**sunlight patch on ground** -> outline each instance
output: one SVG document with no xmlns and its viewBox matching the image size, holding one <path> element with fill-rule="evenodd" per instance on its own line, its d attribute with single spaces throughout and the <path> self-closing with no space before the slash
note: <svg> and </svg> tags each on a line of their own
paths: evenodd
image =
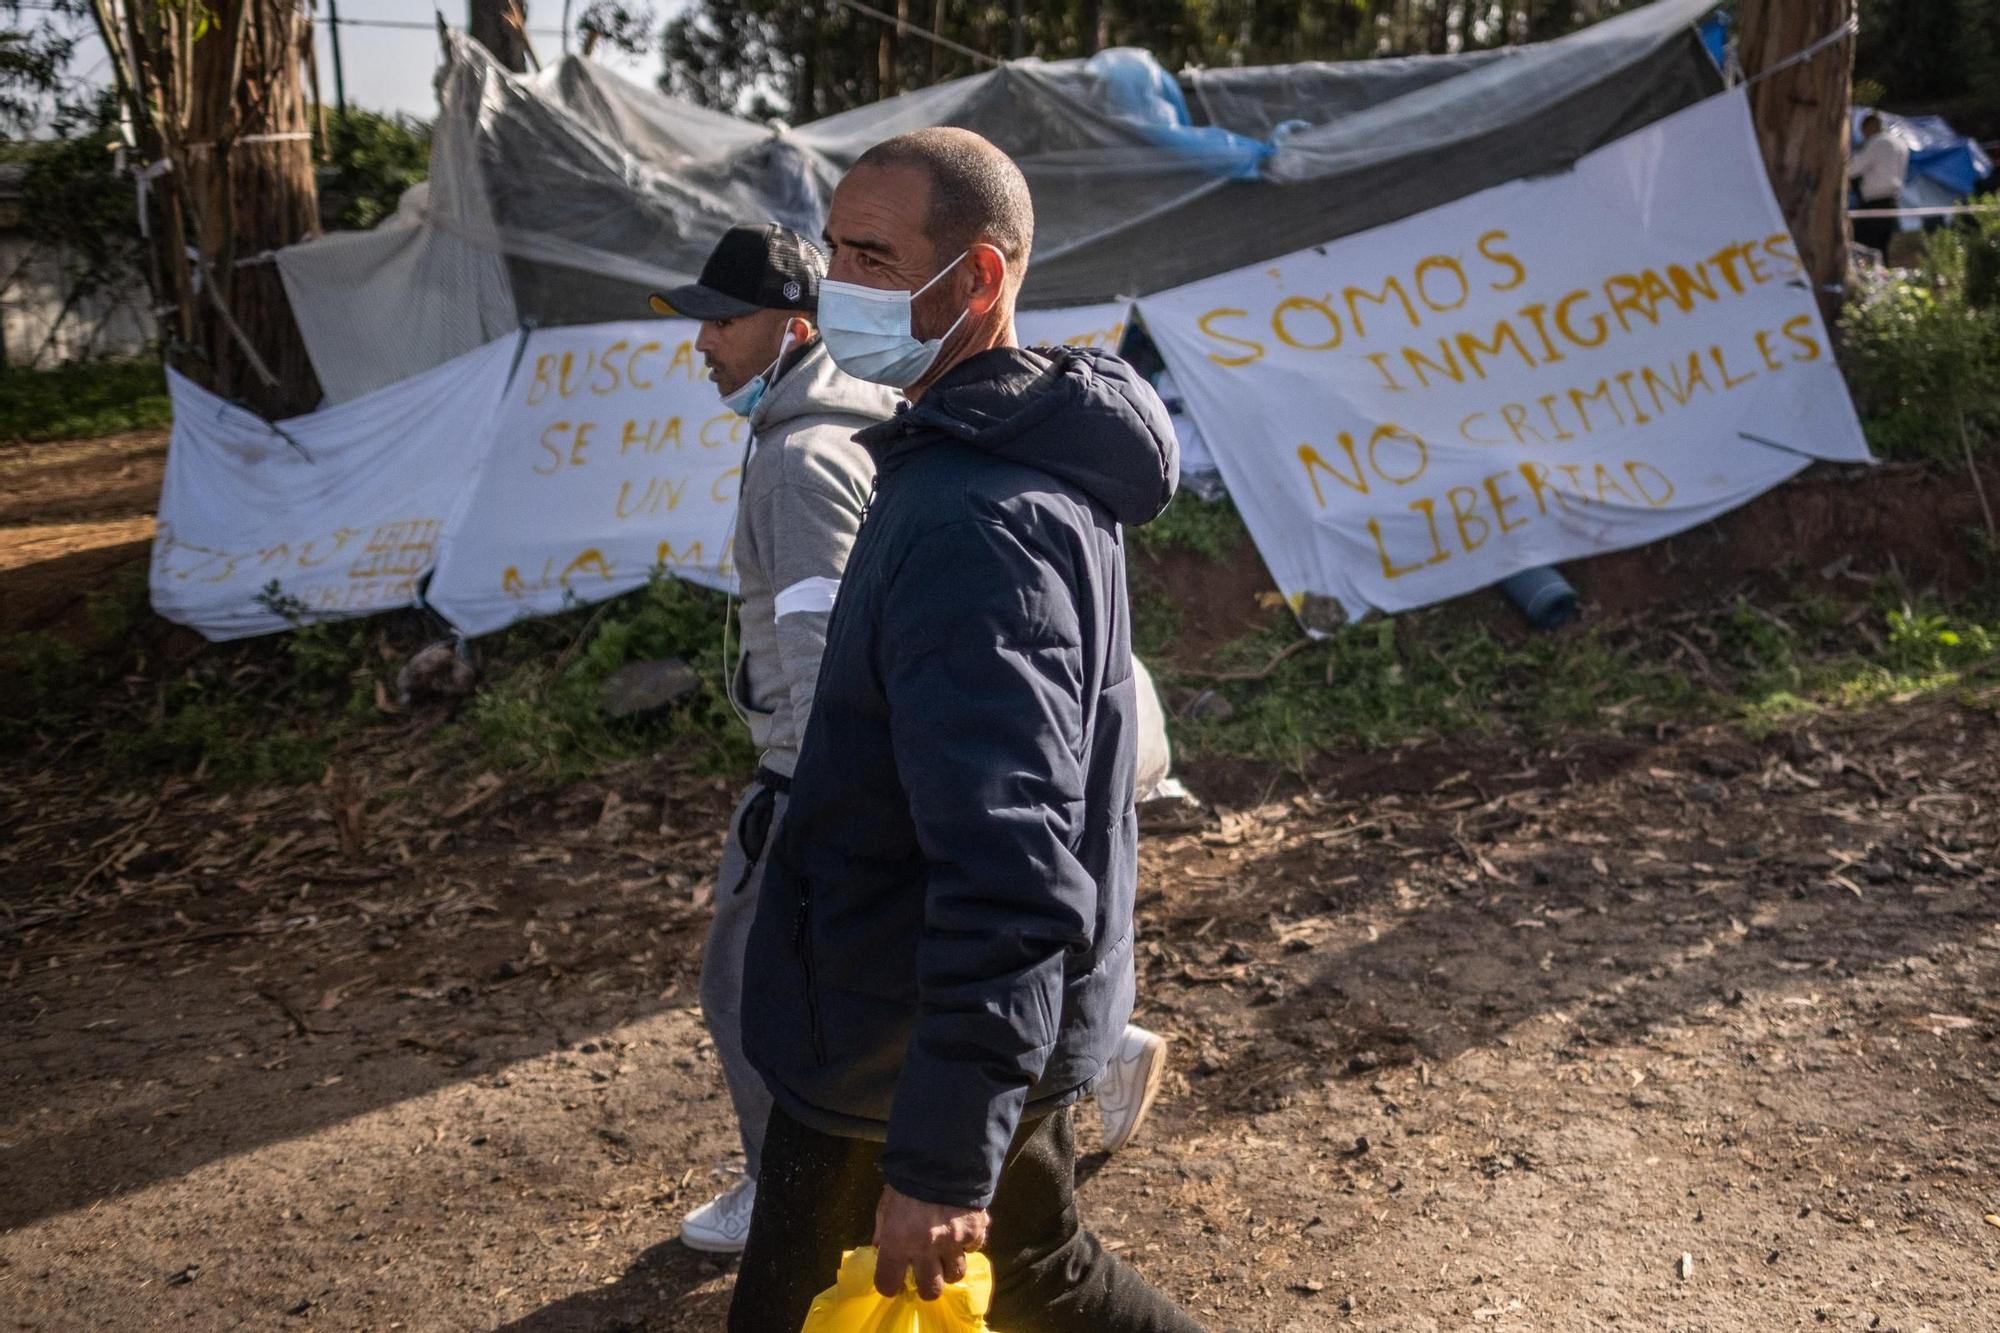
<svg viewBox="0 0 2000 1333">
<path fill-rule="evenodd" d="M 116 520 L 50 524 L 0 529 L 0 571 L 12 570 L 79 553 L 151 540 L 155 531 L 155 521 L 150 515 Z"/>
</svg>

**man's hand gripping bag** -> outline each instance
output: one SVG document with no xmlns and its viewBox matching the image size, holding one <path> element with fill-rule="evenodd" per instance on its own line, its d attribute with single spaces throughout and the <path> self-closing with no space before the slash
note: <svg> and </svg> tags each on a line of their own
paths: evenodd
<svg viewBox="0 0 2000 1333">
<path fill-rule="evenodd" d="M 991 1298 L 991 1266 L 983 1254 L 967 1254 L 967 1275 L 962 1281 L 947 1285 L 938 1301 L 923 1301 L 907 1276 L 905 1290 L 892 1299 L 882 1297 L 873 1286 L 878 1255 L 872 1246 L 845 1253 L 836 1284 L 815 1298 L 800 1333 L 998 1333 L 987 1325 L 984 1317 Z"/>
</svg>

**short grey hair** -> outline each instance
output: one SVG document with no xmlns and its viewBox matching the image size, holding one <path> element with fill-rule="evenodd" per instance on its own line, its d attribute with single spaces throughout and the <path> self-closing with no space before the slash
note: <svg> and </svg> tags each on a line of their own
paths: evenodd
<svg viewBox="0 0 2000 1333">
<path fill-rule="evenodd" d="M 853 168 L 911 168 L 923 171 L 931 184 L 930 208 L 923 229 L 941 254 L 955 255 L 982 240 L 1000 250 L 1015 278 L 1025 267 L 1033 242 L 1034 221 L 1032 201 L 1025 178 L 1013 160 L 983 136 L 955 127 L 933 127 L 910 132 L 884 141 L 865 151 Z"/>
</svg>

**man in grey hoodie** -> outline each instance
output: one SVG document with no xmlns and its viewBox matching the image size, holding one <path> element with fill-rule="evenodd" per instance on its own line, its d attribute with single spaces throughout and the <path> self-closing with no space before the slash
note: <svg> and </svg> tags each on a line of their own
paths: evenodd
<svg viewBox="0 0 2000 1333">
<path fill-rule="evenodd" d="M 734 1188 L 690 1213 L 683 1222 L 683 1243 L 706 1252 L 734 1253 L 746 1239 L 771 1096 L 743 1053 L 741 1014 L 744 952 L 771 832 L 783 815 L 840 579 L 869 497 L 874 464 L 854 433 L 892 415 L 897 394 L 838 371 L 812 325 L 825 260 L 810 241 L 774 223 L 738 226 L 723 235 L 698 281 L 651 298 L 655 312 L 702 320 L 697 346 L 726 405 L 747 418 L 751 440 L 740 478 L 734 553 L 741 589 L 741 654 L 729 665 L 729 695 L 762 754 L 756 777 L 733 814 L 714 896 L 715 914 L 705 949 L 701 983 L 702 1007 L 735 1109 L 746 1157 L 746 1178 Z"/>
</svg>

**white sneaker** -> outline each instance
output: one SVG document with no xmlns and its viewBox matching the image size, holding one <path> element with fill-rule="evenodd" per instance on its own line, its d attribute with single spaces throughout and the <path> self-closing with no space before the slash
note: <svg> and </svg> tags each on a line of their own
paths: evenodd
<svg viewBox="0 0 2000 1333">
<path fill-rule="evenodd" d="M 744 1250 L 750 1229 L 756 1194 L 756 1181 L 746 1178 L 733 1188 L 691 1212 L 683 1220 L 680 1239 L 683 1244 L 699 1252 L 719 1254 L 738 1254 Z"/>
<path fill-rule="evenodd" d="M 1167 1039 L 1134 1025 L 1127 1025 L 1106 1071 L 1095 1091 L 1103 1122 L 1103 1143 L 1107 1152 L 1117 1152 L 1134 1137 L 1150 1110 L 1160 1088 L 1166 1066 Z"/>
</svg>

